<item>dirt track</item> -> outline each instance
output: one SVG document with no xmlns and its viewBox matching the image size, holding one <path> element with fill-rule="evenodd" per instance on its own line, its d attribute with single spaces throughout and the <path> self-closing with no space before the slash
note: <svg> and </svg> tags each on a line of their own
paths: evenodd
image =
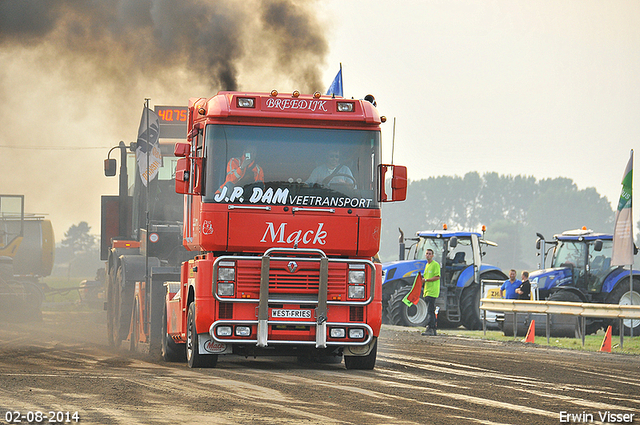
<svg viewBox="0 0 640 425">
<path fill-rule="evenodd" d="M 593 415 L 593 423 L 600 423 L 599 412 L 634 414 L 634 423 L 640 423 L 640 358 L 606 353 L 584 353 L 557 349 L 525 346 L 521 343 L 497 343 L 449 336 L 421 337 L 417 332 L 395 327 L 384 327 L 379 345 L 378 362 L 374 371 L 346 371 L 343 364 L 299 365 L 294 358 L 221 358 L 216 369 L 190 370 L 183 363 L 169 364 L 111 349 L 106 344 L 106 329 L 103 312 L 89 313 L 44 313 L 44 322 L 32 324 L 2 324 L 0 340 L 0 423 L 5 420 L 7 411 L 77 412 L 83 424 L 160 424 L 177 423 L 202 424 L 453 424 L 475 423 L 496 424 L 561 424 L 561 412 Z"/>
</svg>

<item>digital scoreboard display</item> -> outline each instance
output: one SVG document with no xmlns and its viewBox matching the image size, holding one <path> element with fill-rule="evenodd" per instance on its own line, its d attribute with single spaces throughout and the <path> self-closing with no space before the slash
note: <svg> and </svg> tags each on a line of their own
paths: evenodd
<svg viewBox="0 0 640 425">
<path fill-rule="evenodd" d="M 159 138 L 185 139 L 187 134 L 188 107 L 184 106 L 155 106 L 154 109 L 159 118 Z"/>
</svg>

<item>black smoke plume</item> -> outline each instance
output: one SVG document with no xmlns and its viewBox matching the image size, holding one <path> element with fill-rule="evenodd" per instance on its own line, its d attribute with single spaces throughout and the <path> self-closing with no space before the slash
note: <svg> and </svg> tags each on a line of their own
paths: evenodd
<svg viewBox="0 0 640 425">
<path fill-rule="evenodd" d="M 141 78 L 171 81 L 173 73 L 173 80 L 206 79 L 211 90 L 239 90 L 238 67 L 245 61 L 256 66 L 267 66 L 300 86 L 301 90 L 312 91 L 322 87 L 319 70 L 327 50 L 327 43 L 309 5 L 314 3 L 289 0 L 44 0 L 0 0 L 0 48 L 11 46 L 45 49 L 51 61 L 61 61 L 71 68 L 82 67 L 88 78 L 117 80 L 123 89 L 138 83 Z M 68 74 L 75 78 L 80 77 L 72 69 Z"/>
</svg>

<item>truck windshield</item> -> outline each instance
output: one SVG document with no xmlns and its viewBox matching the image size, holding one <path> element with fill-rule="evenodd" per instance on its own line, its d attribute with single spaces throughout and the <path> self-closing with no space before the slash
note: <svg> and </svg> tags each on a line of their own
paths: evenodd
<svg viewBox="0 0 640 425">
<path fill-rule="evenodd" d="M 380 155 L 379 131 L 268 127 L 260 126 L 208 125 L 206 130 L 205 145 L 206 176 L 204 191 L 204 202 L 297 206 L 327 208 L 343 207 L 350 208 L 378 208 L 376 171 Z"/>
</svg>

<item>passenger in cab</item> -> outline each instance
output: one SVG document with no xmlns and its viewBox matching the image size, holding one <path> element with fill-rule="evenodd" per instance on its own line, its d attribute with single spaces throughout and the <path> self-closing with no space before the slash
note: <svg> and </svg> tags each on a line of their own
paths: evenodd
<svg viewBox="0 0 640 425">
<path fill-rule="evenodd" d="M 256 162 L 256 155 L 257 151 L 254 146 L 248 146 L 243 149 L 242 155 L 238 158 L 233 158 L 228 162 L 226 170 L 227 171 L 225 183 L 218 189 L 216 193 L 222 192 L 223 188 L 227 187 L 227 193 L 231 193 L 234 186 L 242 186 L 253 183 L 264 183 L 264 174 L 262 169 Z"/>
</svg>

